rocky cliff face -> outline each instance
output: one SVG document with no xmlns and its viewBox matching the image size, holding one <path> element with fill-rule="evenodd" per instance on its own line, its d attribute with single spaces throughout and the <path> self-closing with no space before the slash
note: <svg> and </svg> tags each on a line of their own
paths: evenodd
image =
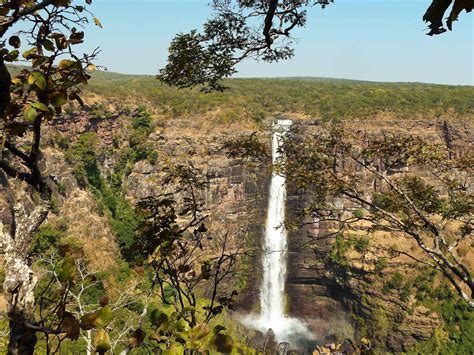
<svg viewBox="0 0 474 355">
<path fill-rule="evenodd" d="M 371 272 L 362 272 L 357 278 L 342 280 L 326 265 L 325 260 L 333 245 L 333 238 L 327 237 L 331 226 L 319 224 L 308 224 L 305 228 L 290 230 L 289 237 L 288 279 L 287 284 L 289 313 L 305 321 L 321 343 L 341 341 L 347 338 L 366 336 L 372 339 L 375 346 L 395 352 L 409 351 L 417 342 L 430 338 L 441 322 L 438 315 L 422 306 L 414 306 L 414 301 L 401 301 L 399 295 L 382 291 L 383 277 L 375 280 Z M 252 166 L 227 158 L 221 148 L 222 142 L 232 136 L 229 132 L 214 131 L 204 134 L 197 129 L 190 128 L 191 124 L 185 121 L 167 122 L 160 132 L 149 137 L 161 157 L 155 166 L 142 163 L 137 164 L 128 179 L 127 190 L 130 197 L 142 197 L 151 193 L 159 193 L 162 188 L 160 160 L 189 163 L 202 170 L 206 183 L 203 195 L 205 210 L 209 214 L 210 230 L 218 233 L 228 232 L 231 236 L 235 247 L 251 248 L 252 254 L 241 266 L 240 285 L 243 291 L 240 300 L 240 311 L 257 311 L 261 270 L 260 261 L 261 238 L 264 230 L 268 185 L 270 176 L 269 161 Z M 445 144 L 452 148 L 454 154 L 461 154 L 472 147 L 471 125 L 465 122 L 427 121 L 420 120 L 410 121 L 385 120 L 381 121 L 356 121 L 348 123 L 348 128 L 361 135 L 378 136 L 385 134 L 416 134 Z M 287 208 L 289 222 L 304 206 L 305 200 L 304 191 L 289 190 Z M 374 264 L 375 254 L 374 250 L 363 255 L 352 255 L 353 262 L 362 270 L 370 271 Z M 298 121 L 303 130 L 309 133 L 322 127 L 320 121 Z M 409 260 L 397 259 L 398 266 L 408 270 L 414 267 Z M 270 121 L 263 137 L 270 138 Z M 385 236 L 385 243 L 393 242 L 395 237 L 391 240 Z"/>
<path fill-rule="evenodd" d="M 352 251 L 347 254 L 350 264 L 358 269 L 359 273 L 349 279 L 342 278 L 326 261 L 334 242 L 330 232 L 331 226 L 317 223 L 309 223 L 304 227 L 291 231 L 289 238 L 289 274 L 287 283 L 290 313 L 305 321 L 321 341 L 326 342 L 341 341 L 346 338 L 361 337 L 365 336 L 371 339 L 376 349 L 385 349 L 396 353 L 409 351 L 416 343 L 430 338 L 441 323 L 439 315 L 422 306 L 416 306 L 413 297 L 401 302 L 399 293 L 385 291 L 382 286 L 389 276 L 374 276 L 374 262 L 380 253 L 370 247 L 363 254 Z M 347 123 L 348 129 L 362 136 L 371 136 L 415 134 L 430 140 L 445 144 L 456 154 L 461 155 L 473 147 L 472 125 L 468 122 L 447 122 L 441 119 L 435 122 L 427 121 L 361 121 Z M 290 190 L 288 204 L 289 222 L 305 205 L 304 191 Z M 375 245 L 386 245 L 402 243 L 408 248 L 411 241 L 389 234 L 383 234 L 374 241 Z M 406 273 L 415 275 L 418 271 L 412 260 L 403 257 L 393 260 L 394 266 Z M 318 121 L 299 122 L 301 134 L 310 133 L 321 128 Z M 360 225 L 360 230 L 354 232 L 364 236 L 365 227 Z M 367 181 L 370 187 L 371 181 Z"/>
<path fill-rule="evenodd" d="M 149 140 L 158 153 L 158 159 L 154 165 L 142 161 L 136 164 L 126 183 L 127 195 L 132 199 L 161 194 L 174 188 L 164 182 L 165 176 L 163 172 L 166 166 L 183 164 L 191 166 L 198 171 L 204 183 L 204 187 L 199 193 L 199 200 L 203 202 L 202 213 L 208 216 L 206 224 L 210 234 L 222 236 L 227 233 L 231 250 L 246 252 L 239 266 L 239 274 L 234 277 L 234 286 L 241 292 L 239 304 L 241 312 L 254 310 L 259 306 L 258 297 L 260 278 L 260 260 L 261 238 L 264 228 L 270 169 L 267 163 L 256 163 L 250 166 L 241 161 L 228 158 L 222 148 L 224 141 L 235 136 L 232 132 L 218 130 L 206 132 L 190 128 L 193 123 L 180 120 L 165 123 L 158 131 L 150 135 Z M 244 133 L 249 130 L 245 128 L 238 133 Z"/>
<path fill-rule="evenodd" d="M 209 215 L 207 224 L 210 232 L 221 235 L 228 234 L 232 249 L 249 251 L 239 265 L 239 272 L 228 286 L 241 290 L 239 305 L 240 312 L 258 312 L 261 275 L 261 243 L 265 222 L 269 179 L 271 174 L 270 161 L 248 164 L 227 157 L 222 148 L 222 142 L 235 135 L 256 130 L 252 124 L 216 127 L 184 119 L 162 121 L 148 137 L 148 142 L 158 154 L 154 164 L 143 160 L 134 165 L 124 184 L 127 197 L 132 201 L 148 196 L 166 193 L 171 187 L 164 182 L 164 168 L 170 164 L 190 165 L 200 172 L 205 186 L 199 193 L 203 206 L 203 213 Z M 324 343 L 365 336 L 372 339 L 377 347 L 395 352 L 407 351 L 418 341 L 429 338 L 440 323 L 439 317 L 426 308 L 413 305 L 414 301 L 402 302 L 397 295 L 382 291 L 382 281 L 362 272 L 359 277 L 343 281 L 324 262 L 333 245 L 333 239 L 328 237 L 329 225 L 309 224 L 304 228 L 291 229 L 289 235 L 288 279 L 287 284 L 289 314 L 306 322 L 320 343 Z M 79 189 L 63 157 L 53 151 L 46 150 L 49 171 L 65 186 L 65 198 L 60 198 L 61 214 L 51 218 L 68 218 L 72 232 L 84 240 L 94 240 L 90 252 L 91 260 L 110 262 L 119 251 L 105 219 L 97 214 L 95 204 L 90 194 Z M 374 135 L 415 133 L 442 142 L 450 146 L 455 154 L 462 154 L 474 144 L 471 124 L 466 122 L 424 121 L 386 120 L 378 121 L 352 121 L 347 126 L 360 134 Z M 76 134 L 91 131 L 97 132 L 102 147 L 111 151 L 100 163 L 104 175 L 118 159 L 114 151 L 114 135 L 124 140 L 127 133 L 127 118 L 131 113 L 114 109 L 109 118 L 92 117 L 88 112 L 77 115 L 65 125 L 57 123 L 63 132 Z M 287 208 L 289 223 L 305 203 L 304 192 L 289 188 Z M 373 268 L 373 255 L 351 255 L 361 270 Z M 322 128 L 319 121 L 300 120 L 296 123 L 309 132 Z M 260 137 L 270 143 L 270 120 Z M 402 259 L 402 267 L 407 271 L 412 267 L 408 261 Z M 99 258 L 93 250 L 104 250 Z M 95 223 L 84 223 L 92 218 Z"/>
</svg>

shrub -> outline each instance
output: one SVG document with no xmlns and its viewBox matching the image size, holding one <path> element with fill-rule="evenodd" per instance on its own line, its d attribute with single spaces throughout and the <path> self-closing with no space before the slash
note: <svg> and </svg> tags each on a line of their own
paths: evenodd
<svg viewBox="0 0 474 355">
<path fill-rule="evenodd" d="M 384 293 L 394 289 L 399 291 L 401 287 L 404 280 L 404 278 L 402 274 L 398 272 L 395 272 L 389 280 L 384 283 L 383 289 Z"/>
<path fill-rule="evenodd" d="M 73 164 L 73 172 L 80 186 L 83 187 L 90 185 L 99 190 L 102 188 L 102 182 L 101 173 L 97 161 L 96 146 L 97 142 L 97 138 L 94 132 L 88 132 L 79 136 L 77 142 L 69 148 L 66 154 L 67 159 Z"/>
<path fill-rule="evenodd" d="M 56 247 L 61 239 L 65 236 L 67 228 L 65 221 L 61 220 L 55 223 L 46 223 L 40 226 L 36 232 L 32 241 L 30 248 L 31 252 L 38 255 L 43 255 L 52 247 Z"/>
</svg>

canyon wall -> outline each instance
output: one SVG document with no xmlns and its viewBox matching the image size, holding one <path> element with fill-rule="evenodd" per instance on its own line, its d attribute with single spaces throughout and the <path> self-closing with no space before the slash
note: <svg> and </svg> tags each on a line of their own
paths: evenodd
<svg viewBox="0 0 474 355">
<path fill-rule="evenodd" d="M 205 184 L 199 196 L 203 204 L 203 213 L 209 216 L 206 223 L 210 233 L 229 236 L 230 249 L 246 251 L 238 266 L 238 271 L 225 287 L 240 290 L 238 313 L 259 312 L 259 289 L 261 281 L 261 252 L 267 205 L 268 187 L 271 174 L 270 158 L 251 162 L 228 158 L 221 146 L 227 139 L 258 130 L 259 139 L 270 144 L 271 120 L 259 127 L 252 124 L 239 124 L 214 127 L 206 123 L 183 119 L 159 121 L 146 141 L 158 154 L 154 163 L 143 160 L 136 163 L 124 182 L 125 195 L 132 203 L 140 198 L 167 192 L 171 187 L 164 182 L 166 166 L 180 164 L 189 165 L 199 171 Z M 372 339 L 377 348 L 395 352 L 408 351 L 417 342 L 430 338 L 441 321 L 438 315 L 423 307 L 414 305 L 414 301 L 402 302 L 396 294 L 382 291 L 383 277 L 378 279 L 368 272 L 347 280 L 342 280 L 327 266 L 326 259 L 333 245 L 333 239 L 327 237 L 329 226 L 312 222 L 303 228 L 290 228 L 289 239 L 287 292 L 288 296 L 287 306 L 289 314 L 306 322 L 319 343 L 338 342 L 347 338 L 366 337 Z M 66 217 L 72 229 L 81 239 L 96 238 L 96 243 L 90 251 L 92 260 L 99 260 L 93 249 L 104 249 L 101 255 L 111 259 L 118 251 L 105 218 L 97 213 L 93 197 L 89 192 L 79 189 L 61 152 L 52 148 L 46 148 L 45 155 L 49 170 L 63 183 L 66 197 L 58 201 L 63 210 L 58 216 L 52 215 L 50 221 Z M 472 125 L 468 122 L 437 120 L 438 121 L 382 119 L 347 122 L 347 127 L 362 135 L 380 136 L 384 134 L 416 134 L 448 145 L 455 154 L 462 154 L 473 147 Z M 91 118 L 89 113 L 82 113 L 55 124 L 64 135 L 75 135 L 90 131 L 97 132 L 101 149 L 110 151 L 101 157 L 100 166 L 105 176 L 118 159 L 113 143 L 118 135 L 118 147 L 126 143 L 129 117 L 135 114 L 116 111 L 107 118 Z M 304 191 L 299 191 L 289 186 L 287 206 L 287 218 L 290 226 L 297 212 L 306 205 Z M 296 119 L 295 125 L 308 134 L 324 127 L 320 120 Z M 369 252 L 362 255 L 352 255 L 360 270 L 370 271 L 373 266 L 374 254 Z M 94 231 L 80 228 L 91 216 L 96 220 Z M 402 258 L 399 265 L 408 272 L 414 266 Z M 45 143 L 51 144 L 57 137 L 53 134 Z M 392 239 L 384 243 L 396 242 Z"/>
<path fill-rule="evenodd" d="M 409 351 L 417 342 L 429 339 L 441 322 L 437 314 L 422 306 L 415 305 L 415 300 L 402 301 L 397 293 L 382 291 L 383 285 L 390 275 L 374 276 L 373 270 L 377 252 L 370 250 L 363 254 L 350 256 L 361 272 L 357 277 L 342 280 L 327 264 L 326 260 L 335 240 L 328 237 L 329 225 L 312 223 L 302 228 L 290 228 L 288 261 L 287 306 L 289 314 L 306 322 L 315 335 L 318 343 L 328 343 L 363 337 L 370 338 L 376 347 L 394 352 Z M 239 312 L 258 312 L 261 275 L 261 242 L 264 230 L 269 178 L 270 174 L 269 160 L 252 164 L 228 158 L 222 150 L 222 142 L 233 136 L 233 132 L 216 130 L 204 133 L 190 127 L 190 121 L 169 122 L 160 134 L 150 136 L 160 154 L 175 162 L 190 162 L 204 172 L 207 186 L 204 193 L 205 209 L 209 214 L 210 230 L 216 232 L 228 232 L 235 248 L 244 247 L 252 251 L 240 267 L 237 283 L 241 291 Z M 347 128 L 362 136 L 379 137 L 386 134 L 399 135 L 412 134 L 450 146 L 454 154 L 462 154 L 473 147 L 472 127 L 470 123 L 459 121 L 391 120 L 347 121 Z M 132 198 L 142 196 L 160 188 L 157 178 L 160 174 L 159 161 L 155 167 L 138 163 L 128 180 L 128 193 Z M 305 205 L 304 191 L 298 191 L 289 186 L 287 206 L 287 218 L 290 226 L 294 217 Z M 308 134 L 323 128 L 320 120 L 298 120 L 294 121 L 301 134 Z M 399 257 L 394 264 L 403 270 L 415 272 L 416 266 L 408 260 Z M 259 138 L 270 141 L 271 125 L 269 120 Z M 398 236 L 384 236 L 380 243 L 400 243 Z M 251 131 L 245 128 L 239 134 Z M 410 243 L 402 239 L 401 243 Z"/>
<path fill-rule="evenodd" d="M 429 339 L 441 323 L 439 315 L 416 303 L 413 296 L 402 301 L 398 292 L 388 292 L 382 286 L 389 279 L 390 273 L 376 276 L 374 270 L 377 258 L 380 253 L 375 248 L 380 245 L 402 245 L 409 250 L 413 242 L 400 236 L 388 234 L 381 235 L 370 243 L 367 250 L 363 252 L 349 251 L 348 256 L 349 263 L 357 269 L 358 273 L 349 278 L 341 277 L 336 269 L 327 262 L 334 242 L 329 226 L 306 219 L 305 227 L 292 230 L 289 237 L 289 272 L 287 284 L 290 314 L 298 317 L 308 323 L 310 327 L 321 341 L 329 343 L 355 337 L 368 337 L 377 349 L 385 349 L 396 353 L 408 351 L 418 342 Z M 351 121 L 346 123 L 347 129 L 361 137 L 381 137 L 385 135 L 417 135 L 429 141 L 447 145 L 455 155 L 465 154 L 474 147 L 471 122 L 449 122 L 441 119 L 437 121 L 411 120 L 375 120 Z M 305 193 L 290 186 L 288 201 L 289 224 L 305 206 Z M 417 265 L 407 258 L 399 257 L 390 261 L 387 270 L 400 270 L 403 274 L 413 276 L 419 272 Z M 310 134 L 322 129 L 320 121 L 299 121 L 299 135 Z M 353 232 L 363 237 L 367 231 L 363 225 Z M 366 181 L 368 187 L 374 182 Z M 424 172 L 418 172 L 421 177 Z"/>
</svg>

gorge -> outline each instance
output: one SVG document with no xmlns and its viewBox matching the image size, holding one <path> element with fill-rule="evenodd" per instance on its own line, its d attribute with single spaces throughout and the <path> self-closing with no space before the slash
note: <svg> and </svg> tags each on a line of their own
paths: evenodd
<svg viewBox="0 0 474 355">
<path fill-rule="evenodd" d="M 166 355 L 474 355 L 474 96 L 472 56 L 472 13 L 474 0 L 378 1 L 310 0 L 121 1 L 72 0 L 0 0 L 0 294 L 0 353 L 11 355 L 95 354 Z"/>
<path fill-rule="evenodd" d="M 289 128 L 289 121 L 274 121 L 281 117 L 291 118 L 292 141 L 301 142 L 318 132 L 328 132 L 332 123 L 316 113 L 326 91 L 335 93 L 324 109 L 331 107 L 331 116 L 346 111 L 343 123 L 360 141 L 386 136 L 403 137 L 409 134 L 451 146 L 453 156 L 465 156 L 473 143 L 471 122 L 463 106 L 450 105 L 460 112 L 459 117 L 448 109 L 440 117 L 429 109 L 435 99 L 424 100 L 422 95 L 442 96 L 446 103 L 450 95 L 462 96 L 462 88 L 441 89 L 429 86 L 366 84 L 286 81 L 244 80 L 231 81 L 232 93 L 206 95 L 195 92 L 172 91 L 155 85 L 151 78 L 107 77 L 115 74 L 101 74 L 90 83 L 86 109 L 70 108 L 62 120 L 58 119 L 45 129 L 43 171 L 58 181 L 61 188 L 54 196 L 54 209 L 36 235 L 32 249 L 49 255 L 70 247 L 88 269 L 101 275 L 100 284 L 86 299 L 91 310 L 99 308 L 97 297 L 106 291 L 114 303 L 126 296 L 130 304 L 114 311 L 114 316 L 128 321 L 122 325 L 138 324 L 147 300 L 149 280 L 141 260 L 126 257 L 126 244 L 136 236 L 134 228 L 140 225 L 133 209 L 137 202 L 149 196 L 174 196 L 178 213 L 190 197 L 176 177 L 188 176 L 197 181 L 195 195 L 211 239 L 205 239 L 199 256 L 205 261 L 186 273 L 186 277 L 204 274 L 207 260 L 215 260 L 220 245 L 217 236 L 226 235 L 229 254 L 240 253 L 233 270 L 224 281 L 222 296 L 237 291 L 238 299 L 231 310 L 225 311 L 209 322 L 210 335 L 215 327 L 225 336 L 232 336 L 236 348 L 262 350 L 270 328 L 278 341 L 296 344 L 295 338 L 313 338 L 310 350 L 328 344 L 336 347 L 347 339 L 358 342 L 368 338 L 372 347 L 384 352 L 420 354 L 416 348 L 440 342 L 466 350 L 470 337 L 460 337 L 470 331 L 469 312 L 455 305 L 453 295 L 439 276 L 418 265 L 405 256 L 383 250 L 403 247 L 410 252 L 411 242 L 388 233 L 373 233 L 369 239 L 364 225 L 357 226 L 346 239 L 330 237 L 331 224 L 298 224 L 301 214 L 312 202 L 309 192 L 295 185 L 293 180 L 272 173 L 272 164 L 278 161 L 278 142 Z M 412 112 L 394 104 L 389 114 L 370 93 L 378 94 L 385 89 L 392 97 L 419 96 L 417 103 L 422 107 Z M 155 296 L 144 320 L 144 330 L 150 335 L 156 319 L 150 315 L 157 308 L 171 316 L 171 308 Z M 119 322 L 107 328 L 115 351 L 119 351 L 130 337 Z M 236 157 L 229 153 L 229 140 L 249 144 L 251 156 L 242 158 L 241 144 Z M 212 297 L 212 288 L 205 284 L 196 292 L 197 310 Z M 283 101 L 288 110 L 259 116 L 270 100 L 274 106 Z M 77 342 L 65 340 L 62 345 L 79 352 L 85 348 L 85 340 L 81 336 Z M 233 321 L 233 313 L 250 315 L 247 328 Z M 471 254 L 467 238 L 460 246 L 464 260 L 469 260 Z M 360 182 L 369 188 L 374 183 L 370 176 L 360 173 Z M 166 284 L 164 300 L 173 302 L 174 290 Z M 18 193 L 25 191 L 22 185 L 12 181 L 11 186 Z M 438 334 L 459 335 L 457 343 Z M 453 328 L 453 313 L 464 322 Z M 286 89 L 282 99 L 275 94 L 281 85 Z M 344 97 L 343 107 L 358 107 L 353 113 L 339 107 Z M 253 105 L 239 107 L 240 99 Z M 288 93 L 303 90 L 298 98 Z M 276 350 L 276 345 L 267 345 L 267 351 Z M 36 270 L 43 268 L 38 261 L 35 265 Z M 72 302 L 68 309 L 77 312 Z"/>
</svg>

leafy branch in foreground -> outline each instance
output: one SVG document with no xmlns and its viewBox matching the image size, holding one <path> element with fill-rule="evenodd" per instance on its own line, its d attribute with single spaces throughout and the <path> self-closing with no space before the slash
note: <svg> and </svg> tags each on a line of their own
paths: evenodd
<svg viewBox="0 0 474 355">
<path fill-rule="evenodd" d="M 7 299 L 10 322 L 10 334 L 9 353 L 32 354 L 37 340 L 35 330 L 26 325 L 34 323 L 35 300 L 34 291 L 37 278 L 31 267 L 29 248 L 34 233 L 45 220 L 51 207 L 52 196 L 56 189 L 55 180 L 43 174 L 41 144 L 44 124 L 60 113 L 67 102 L 76 101 L 82 104 L 77 85 L 88 82 L 89 76 L 87 71 L 95 68 L 92 62 L 98 54 L 97 49 L 90 55 L 77 56 L 74 47 L 84 41 L 84 32 L 80 30 L 87 24 L 92 16 L 87 7 L 93 0 L 77 1 L 59 0 L 25 1 L 3 0 L 0 4 L 0 195 L 0 227 L 0 238 L 5 254 L 5 281 L 3 287 Z M 5 64 L 19 61 L 21 46 L 26 49 L 21 56 L 30 66 L 12 78 Z M 12 185 L 18 184 L 18 180 L 22 182 L 21 193 L 16 193 Z"/>
<path fill-rule="evenodd" d="M 451 11 L 449 15 L 446 20 L 446 25 L 450 31 L 452 27 L 453 22 L 458 20 L 458 17 L 463 10 L 467 12 L 471 12 L 474 7 L 474 0 L 454 0 L 454 4 L 452 0 L 433 0 L 432 4 L 429 7 L 423 17 L 424 21 L 429 23 L 430 30 L 428 35 L 438 35 L 446 32 L 443 23 L 443 19 L 446 12 L 452 4 Z"/>
<path fill-rule="evenodd" d="M 221 91 L 226 88 L 219 80 L 230 76 L 236 72 L 235 66 L 246 59 L 255 59 L 272 62 L 293 58 L 296 39 L 292 36 L 295 29 L 306 26 L 308 11 L 313 7 L 318 5 L 324 8 L 335 1 L 331 0 L 227 0 L 213 0 L 211 4 L 215 15 L 204 24 L 202 33 L 195 30 L 177 35 L 170 44 L 168 63 L 160 72 L 158 78 L 165 83 L 181 88 L 201 86 L 204 91 L 217 90 Z M 422 19 L 429 24 L 429 35 L 437 35 L 446 31 L 443 26 L 443 16 L 452 4 L 452 9 L 447 21 L 447 27 L 451 30 L 452 24 L 463 10 L 470 12 L 474 6 L 474 0 L 442 0 L 433 0 Z"/>
<path fill-rule="evenodd" d="M 263 143 L 258 139 L 257 132 L 254 132 L 249 135 L 241 136 L 229 139 L 223 142 L 222 147 L 226 153 L 229 158 L 236 159 L 257 161 L 267 159 L 269 158 L 269 148 L 267 144 Z"/>
<path fill-rule="evenodd" d="M 128 312 L 128 319 L 123 322 L 117 318 L 117 313 L 124 312 L 127 307 L 137 302 L 134 287 L 130 287 L 125 291 L 112 292 L 116 295 L 112 300 L 110 296 L 111 290 L 107 293 L 104 287 L 104 273 L 91 269 L 84 257 L 84 252 L 79 246 L 65 245 L 57 252 L 50 252 L 38 260 L 37 266 L 43 270 L 43 275 L 36 290 L 37 296 L 37 332 L 43 335 L 39 345 L 45 345 L 45 352 L 51 355 L 61 350 L 65 341 L 69 340 L 74 342 L 81 338 L 85 344 L 86 353 L 91 354 L 95 352 L 104 353 L 108 350 L 113 350 L 119 342 L 126 342 L 125 338 L 130 330 L 136 325 L 136 317 L 131 317 L 131 312 Z"/>
</svg>

